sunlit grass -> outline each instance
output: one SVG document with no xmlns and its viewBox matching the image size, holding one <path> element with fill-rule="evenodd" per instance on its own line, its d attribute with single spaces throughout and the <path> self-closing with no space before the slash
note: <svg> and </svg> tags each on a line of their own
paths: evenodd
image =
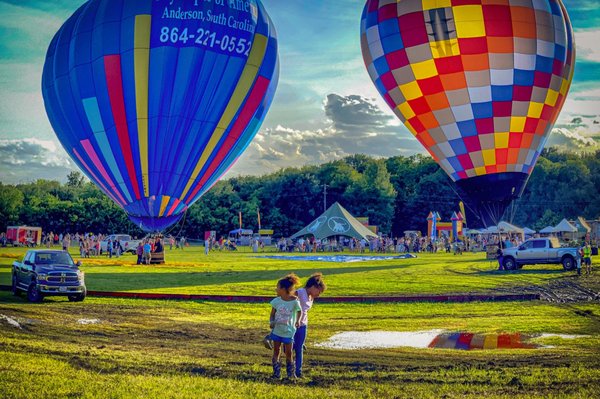
<svg viewBox="0 0 600 399">
<path fill-rule="evenodd" d="M 71 396 L 93 398 L 114 397 L 202 397 L 227 398 L 250 397 L 278 398 L 289 397 L 290 391 L 309 397 L 457 397 L 594 397 L 600 384 L 598 303 L 560 306 L 539 302 L 484 303 L 348 304 L 316 304 L 311 312 L 305 369 L 307 376 L 292 388 L 284 383 L 270 381 L 270 353 L 260 342 L 267 330 L 268 304 L 255 304 L 91 298 L 82 303 L 71 303 L 59 298 L 49 299 L 43 304 L 30 304 L 2 292 L 0 296 L 0 314 L 14 318 L 23 328 L 19 329 L 0 321 L 0 397 L 38 398 Z M 405 348 L 351 351 L 324 349 L 314 345 L 341 331 L 413 331 L 433 329 L 487 333 L 516 331 L 526 334 L 545 332 L 577 334 L 586 336 L 575 340 L 549 338 L 537 341 L 556 348 L 532 350 L 461 351 Z M 94 319 L 96 324 L 80 324 L 81 319 Z"/>
<path fill-rule="evenodd" d="M 595 397 L 600 390 L 600 306 L 597 302 L 560 304 L 542 302 L 404 303 L 316 303 L 310 314 L 306 377 L 292 386 L 270 380 L 270 353 L 260 342 L 268 330 L 269 304 L 221 303 L 206 301 L 161 301 L 88 297 L 83 303 L 72 303 L 63 298 L 48 298 L 41 304 L 31 304 L 6 292 L 0 292 L 0 398 L 141 398 L 288 398 L 292 395 L 305 397 L 374 398 L 458 397 L 465 398 Z M 558 279 L 571 278 L 557 265 L 526 266 L 522 271 L 506 273 L 496 271 L 496 264 L 483 259 L 483 254 L 421 254 L 415 259 L 348 264 L 264 259 L 249 252 L 214 252 L 205 257 L 201 247 L 167 251 L 167 265 L 135 266 L 135 256 L 81 258 L 90 290 L 207 294 L 274 295 L 275 280 L 292 270 L 304 278 L 316 271 L 323 271 L 329 288 L 324 295 L 395 295 L 487 292 L 519 286 L 544 285 Z M 342 331 L 420 331 L 433 329 L 476 333 L 567 334 L 583 335 L 578 339 L 546 338 L 535 341 L 554 348 L 464 351 L 404 348 L 354 351 L 326 349 L 315 345 Z M 10 264 L 25 253 L 25 248 L 1 248 L 0 253 L 0 284 L 10 284 Z M 9 324 L 3 315 L 17 322 L 21 329 Z M 595 281 L 593 276 L 579 282 Z"/>
<path fill-rule="evenodd" d="M 327 294 L 336 296 L 359 295 L 375 296 L 384 295 L 440 294 L 485 292 L 498 287 L 525 286 L 545 283 L 565 276 L 560 265 L 545 265 L 527 266 L 522 270 L 514 272 L 501 272 L 496 270 L 498 264 L 486 260 L 483 253 L 456 255 L 442 253 L 432 254 L 418 254 L 418 258 L 344 263 L 298 261 L 264 258 L 265 253 L 253 254 L 246 248 L 239 252 L 215 251 L 206 256 L 202 247 L 189 247 L 184 250 L 166 250 L 167 263 L 163 265 L 136 265 L 136 256 L 128 254 L 111 258 L 104 256 L 81 259 L 73 248 L 71 251 L 75 259 L 82 261 L 89 290 L 166 293 L 240 295 L 272 295 L 276 280 L 287 273 L 294 272 L 304 279 L 316 271 L 324 272 L 329 287 Z M 10 285 L 10 266 L 14 259 L 5 254 L 24 253 L 24 249 L 2 248 L 0 252 L 0 284 Z"/>
</svg>

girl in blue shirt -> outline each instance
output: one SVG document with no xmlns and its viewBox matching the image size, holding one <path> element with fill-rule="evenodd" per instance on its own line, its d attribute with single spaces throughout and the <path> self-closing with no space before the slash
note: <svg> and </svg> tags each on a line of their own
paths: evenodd
<svg viewBox="0 0 600 399">
<path fill-rule="evenodd" d="M 295 295 L 295 288 L 300 285 L 300 280 L 295 274 L 291 273 L 278 281 L 276 291 L 278 296 L 271 301 L 272 310 L 270 315 L 271 339 L 273 342 L 273 355 L 272 359 L 273 371 L 273 377 L 279 379 L 281 376 L 281 365 L 279 358 L 282 344 L 286 358 L 286 367 L 287 377 L 291 379 L 296 378 L 295 371 L 295 367 L 292 356 L 292 350 L 293 338 L 297 328 L 301 314 L 301 308 L 299 300 Z"/>
</svg>

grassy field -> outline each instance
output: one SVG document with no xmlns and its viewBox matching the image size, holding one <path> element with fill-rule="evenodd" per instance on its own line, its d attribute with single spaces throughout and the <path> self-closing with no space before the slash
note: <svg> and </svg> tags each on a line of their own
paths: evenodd
<svg viewBox="0 0 600 399">
<path fill-rule="evenodd" d="M 0 398 L 163 398 L 283 398 L 300 396 L 310 398 L 384 398 L 403 397 L 459 398 L 600 397 L 600 303 L 594 302 L 555 304 L 540 301 L 488 303 L 424 303 L 316 304 L 311 312 L 305 378 L 292 385 L 270 380 L 270 353 L 260 342 L 267 331 L 269 304 L 216 303 L 207 301 L 155 301 L 127 299 L 87 298 L 83 303 L 71 303 L 62 298 L 48 298 L 41 304 L 31 304 L 0 291 Z M 250 253 L 212 253 L 206 258 L 199 248 L 168 254 L 169 265 L 135 267 L 130 256 L 117 259 L 84 259 L 84 268 L 89 289 L 156 292 L 272 295 L 276 279 L 290 270 L 304 277 L 317 270 L 325 273 L 329 288 L 325 295 L 362 295 L 484 292 L 498 288 L 540 285 L 572 278 L 555 266 L 537 266 L 511 273 L 500 273 L 480 255 L 423 255 L 416 259 L 342 264 L 257 259 Z M 316 346 L 336 333 L 348 331 L 419 331 L 431 329 L 480 333 L 517 332 L 525 334 L 550 333 L 583 335 L 575 339 L 539 338 L 534 341 L 552 348 L 524 349 L 460 351 L 441 349 L 410 349 L 333 350 Z M 9 285 L 10 264 L 23 250 L 0 249 L 0 284 Z M 593 288 L 598 281 L 595 275 L 584 282 Z"/>
<path fill-rule="evenodd" d="M 189 247 L 184 251 L 166 250 L 167 265 L 137 266 L 133 255 L 124 255 L 119 258 L 95 257 L 82 260 L 88 290 L 199 294 L 272 295 L 277 279 L 292 271 L 304 278 L 316 271 L 321 271 L 326 275 L 329 286 L 328 294 L 333 296 L 362 295 L 373 296 L 384 295 L 439 294 L 483 292 L 498 288 L 544 284 L 565 276 L 560 265 L 548 265 L 528 266 L 517 272 L 503 272 L 497 270 L 497 263 L 485 260 L 485 255 L 480 253 L 457 256 L 450 254 L 419 254 L 417 258 L 351 263 L 311 262 L 266 259 L 260 256 L 276 254 L 274 253 L 255 254 L 248 252 L 212 252 L 206 257 L 202 247 Z M 1 248 L 0 253 L 0 285 L 10 285 L 10 268 L 15 257 L 22 259 L 25 249 Z M 78 259 L 74 250 L 72 250 L 73 258 Z"/>
</svg>

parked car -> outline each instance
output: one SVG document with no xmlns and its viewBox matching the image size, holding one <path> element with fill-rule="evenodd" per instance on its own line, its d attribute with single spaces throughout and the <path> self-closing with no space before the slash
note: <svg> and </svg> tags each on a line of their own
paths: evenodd
<svg viewBox="0 0 600 399">
<path fill-rule="evenodd" d="M 57 250 L 29 250 L 25 255 L 22 262 L 14 261 L 12 267 L 12 291 L 14 296 L 19 296 L 21 292 L 26 292 L 28 300 L 32 302 L 41 302 L 45 296 L 67 296 L 70 301 L 84 301 L 87 292 L 84 279 L 84 274 L 79 268 L 80 262 L 75 263 L 67 251 Z"/>
<path fill-rule="evenodd" d="M 113 244 L 117 238 L 122 247 L 124 252 L 135 254 L 139 243 L 141 242 L 141 240 L 133 239 L 130 235 L 124 234 L 113 234 L 104 238 L 100 243 L 100 250 L 101 254 L 107 252 L 107 245 L 109 238 Z"/>
<path fill-rule="evenodd" d="M 506 270 L 513 270 L 519 268 L 527 264 L 562 264 L 563 268 L 568 271 L 576 268 L 578 258 L 580 257 L 578 248 L 571 248 L 561 247 L 558 238 L 537 238 L 528 240 L 517 247 L 512 247 L 503 249 L 503 264 Z"/>
</svg>

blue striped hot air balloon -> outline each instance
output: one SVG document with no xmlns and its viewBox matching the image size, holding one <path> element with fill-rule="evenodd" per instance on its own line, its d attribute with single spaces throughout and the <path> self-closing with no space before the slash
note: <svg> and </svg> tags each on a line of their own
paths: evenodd
<svg viewBox="0 0 600 399">
<path fill-rule="evenodd" d="M 279 71 L 276 32 L 260 0 L 226 1 L 175 0 L 90 0 L 79 8 L 59 29 L 48 48 L 42 79 L 42 91 L 48 117 L 62 145 L 82 171 L 105 193 L 126 211 L 132 221 L 146 231 L 160 231 L 177 222 L 189 206 L 201 197 L 234 163 L 256 134 L 272 101 L 277 84 Z"/>
</svg>

